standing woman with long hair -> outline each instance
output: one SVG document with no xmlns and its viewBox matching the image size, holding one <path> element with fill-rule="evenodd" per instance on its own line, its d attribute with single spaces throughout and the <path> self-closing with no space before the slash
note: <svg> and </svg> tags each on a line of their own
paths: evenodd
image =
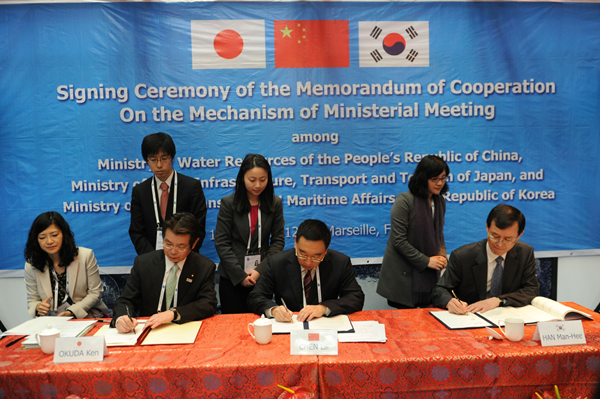
<svg viewBox="0 0 600 399">
<path fill-rule="evenodd" d="M 430 293 L 437 282 L 441 271 L 447 264 L 447 258 L 443 231 L 446 206 L 445 200 L 442 195 L 448 191 L 447 178 L 449 174 L 449 167 L 443 159 L 434 155 L 427 155 L 420 161 L 409 181 L 409 191 L 399 194 L 394 203 L 391 213 L 391 229 L 383 259 L 377 290 L 378 294 L 388 299 L 388 305 L 397 308 L 429 307 L 431 303 Z"/>
<path fill-rule="evenodd" d="M 220 258 L 218 271 L 220 275 L 219 292 L 222 313 L 248 313 L 246 298 L 260 277 L 268 256 L 283 250 L 285 243 L 282 199 L 275 196 L 270 164 L 261 154 L 248 154 L 243 161 L 237 177 L 235 193 L 221 199 L 220 209 L 218 214 L 215 237 L 215 246 Z"/>
<path fill-rule="evenodd" d="M 25 280 L 27 293 L 28 313 L 30 317 L 53 315 L 80 318 L 103 317 L 109 311 L 102 300 L 103 288 L 96 259 L 91 249 L 76 246 L 73 234 L 68 224 L 62 216 L 56 212 L 44 212 L 34 220 L 29 233 L 24 253 L 26 261 L 25 268 Z"/>
</svg>

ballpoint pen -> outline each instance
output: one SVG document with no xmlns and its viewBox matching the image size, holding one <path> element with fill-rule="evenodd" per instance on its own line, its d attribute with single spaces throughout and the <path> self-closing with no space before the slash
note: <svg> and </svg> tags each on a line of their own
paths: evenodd
<svg viewBox="0 0 600 399">
<path fill-rule="evenodd" d="M 126 307 L 127 315 L 132 323 L 133 323 L 133 320 L 131 316 L 130 311 L 127 305 Z M 135 327 L 132 327 L 132 328 L 131 332 L 135 333 Z"/>
<path fill-rule="evenodd" d="M 463 303 L 457 296 L 454 291 L 455 290 L 451 290 L 451 292 L 455 299 L 461 303 Z M 471 315 L 471 313 L 469 312 L 465 312 L 466 315 Z"/>
<path fill-rule="evenodd" d="M 292 314 L 293 315 L 292 311 L 291 313 L 285 302 L 283 298 L 281 298 L 282 303 L 286 310 L 288 314 Z M 290 321 L 293 322 L 293 319 Z"/>
</svg>

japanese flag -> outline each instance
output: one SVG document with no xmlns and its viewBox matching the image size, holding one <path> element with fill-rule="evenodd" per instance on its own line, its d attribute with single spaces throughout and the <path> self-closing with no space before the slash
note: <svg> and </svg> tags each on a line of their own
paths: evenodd
<svg viewBox="0 0 600 399">
<path fill-rule="evenodd" d="M 264 20 L 193 20 L 191 24 L 192 58 L 193 69 L 234 69 L 257 68 L 266 68 L 265 43 L 265 25 Z"/>
<path fill-rule="evenodd" d="M 359 67 L 429 67 L 429 21 L 388 21 L 370 22 L 360 21 L 359 26 Z"/>
</svg>

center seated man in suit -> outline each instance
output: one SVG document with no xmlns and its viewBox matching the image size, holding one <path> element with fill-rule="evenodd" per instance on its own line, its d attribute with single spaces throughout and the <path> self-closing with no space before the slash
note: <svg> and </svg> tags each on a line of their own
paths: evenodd
<svg viewBox="0 0 600 399">
<path fill-rule="evenodd" d="M 200 181 L 177 172 L 172 168 L 175 157 L 176 148 L 171 136 L 165 133 L 160 132 L 148 135 L 143 139 L 141 147 L 143 157 L 154 175 L 150 178 L 135 186 L 132 191 L 129 235 L 137 253 L 139 255 L 162 248 L 162 227 L 167 219 L 175 213 L 180 212 L 189 212 L 196 217 L 200 226 L 199 242 L 192 250 L 199 252 L 205 236 L 205 225 L 207 210 L 206 201 Z"/>
<path fill-rule="evenodd" d="M 288 322 L 292 320 L 292 315 L 286 309 L 283 302 L 291 312 L 299 312 L 297 321 L 309 321 L 318 317 L 352 313 L 363 309 L 364 301 L 364 293 L 355 278 L 350 258 L 342 253 L 328 249 L 331 239 L 331 233 L 325 224 L 319 220 L 309 219 L 301 223 L 297 230 L 294 248 L 272 255 L 268 258 L 262 275 L 248 297 L 247 301 L 249 309 L 256 314 L 264 314 L 268 317 L 274 317 L 277 321 Z"/>
<path fill-rule="evenodd" d="M 462 246 L 452 252 L 446 270 L 432 291 L 432 298 L 434 306 L 447 309 L 453 314 L 464 314 L 468 312 L 485 312 L 500 306 L 509 306 L 518 307 L 528 305 L 539 292 L 539 283 L 536 276 L 534 252 L 533 247 L 518 241 L 525 229 L 525 218 L 521 211 L 511 205 L 501 204 L 493 208 L 487 217 L 487 239 Z"/>
<path fill-rule="evenodd" d="M 136 258 L 129 277 L 120 297 L 116 300 L 113 311 L 114 315 L 111 325 L 121 333 L 131 332 L 139 322 L 133 317 L 136 312 L 142 317 L 150 317 L 145 326 L 154 328 L 164 323 L 173 322 L 181 324 L 186 322 L 204 319 L 214 315 L 217 303 L 214 280 L 215 264 L 203 255 L 192 251 L 193 246 L 199 241 L 200 227 L 198 221 L 192 214 L 184 212 L 173 215 L 164 225 L 164 248 L 141 255 Z"/>
</svg>

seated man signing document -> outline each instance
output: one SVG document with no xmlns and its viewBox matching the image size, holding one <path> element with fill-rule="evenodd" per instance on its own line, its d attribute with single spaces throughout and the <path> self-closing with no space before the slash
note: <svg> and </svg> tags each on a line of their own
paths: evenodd
<svg viewBox="0 0 600 399">
<path fill-rule="evenodd" d="M 207 318 L 215 314 L 217 302 L 214 282 L 215 264 L 203 255 L 192 251 L 193 246 L 198 242 L 201 229 L 196 217 L 188 212 L 176 213 L 168 219 L 164 227 L 164 248 L 141 255 L 136 258 L 129 277 L 121 295 L 115 303 L 113 311 L 114 315 L 111 325 L 121 333 L 131 332 L 139 322 L 133 316 L 137 310 L 140 317 L 150 317 L 145 326 L 153 328 L 168 322 L 183 323 Z"/>
<path fill-rule="evenodd" d="M 272 255 L 268 258 L 262 275 L 247 299 L 249 309 L 257 314 L 264 314 L 281 322 L 288 322 L 292 320 L 292 312 L 299 311 L 297 321 L 309 321 L 318 317 L 352 313 L 363 309 L 364 293 L 355 278 L 350 258 L 342 253 L 328 249 L 331 239 L 331 233 L 325 224 L 319 220 L 309 219 L 301 223 L 297 230 L 294 248 Z"/>
<path fill-rule="evenodd" d="M 525 216 L 516 208 L 503 203 L 493 208 L 487 219 L 487 239 L 460 247 L 452 252 L 446 271 L 432 290 L 432 298 L 434 306 L 448 309 L 450 313 L 461 314 L 468 312 L 485 312 L 500 306 L 511 306 L 518 307 L 528 305 L 539 292 L 539 285 L 536 275 L 534 252 L 532 247 L 518 241 L 525 229 Z"/>
</svg>

